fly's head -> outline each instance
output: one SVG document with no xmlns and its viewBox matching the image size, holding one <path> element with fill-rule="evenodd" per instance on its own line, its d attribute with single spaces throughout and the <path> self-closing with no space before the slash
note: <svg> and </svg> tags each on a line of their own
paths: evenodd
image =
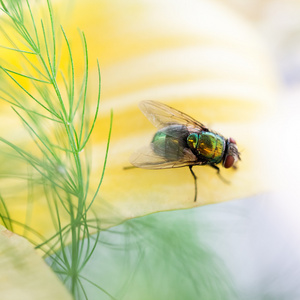
<svg viewBox="0 0 300 300">
<path fill-rule="evenodd" d="M 240 160 L 240 154 L 237 147 L 236 142 L 233 138 L 228 138 L 226 142 L 226 151 L 223 160 L 223 166 L 226 168 L 235 167 L 233 168 L 237 167 L 235 166 L 238 160 Z"/>
</svg>

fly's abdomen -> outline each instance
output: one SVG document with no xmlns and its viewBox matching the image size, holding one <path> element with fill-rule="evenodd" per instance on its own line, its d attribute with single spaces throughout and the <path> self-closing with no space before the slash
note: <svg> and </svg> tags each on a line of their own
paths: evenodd
<svg viewBox="0 0 300 300">
<path fill-rule="evenodd" d="M 210 163 L 219 164 L 222 160 L 225 148 L 225 142 L 224 138 L 216 134 L 209 132 L 202 132 L 200 133 L 192 133 L 188 135 L 187 142 L 188 146 L 192 149 L 195 154 L 195 151 L 197 155 L 205 159 Z"/>
<path fill-rule="evenodd" d="M 158 155 L 165 158 L 169 161 L 176 161 L 183 157 L 183 149 L 187 147 L 186 139 L 188 135 L 188 131 L 186 127 L 181 125 L 171 125 L 162 129 L 157 131 L 153 138 L 151 145 L 154 152 Z"/>
</svg>

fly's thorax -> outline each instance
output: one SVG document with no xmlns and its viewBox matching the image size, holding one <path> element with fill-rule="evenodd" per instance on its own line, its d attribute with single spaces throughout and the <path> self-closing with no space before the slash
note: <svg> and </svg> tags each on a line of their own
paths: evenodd
<svg viewBox="0 0 300 300">
<path fill-rule="evenodd" d="M 214 133 L 206 131 L 203 131 L 199 133 L 190 133 L 187 138 L 187 143 L 190 149 L 201 158 L 205 159 L 209 163 L 217 164 L 221 162 L 224 154 L 225 148 L 225 139 L 222 137 Z"/>
</svg>

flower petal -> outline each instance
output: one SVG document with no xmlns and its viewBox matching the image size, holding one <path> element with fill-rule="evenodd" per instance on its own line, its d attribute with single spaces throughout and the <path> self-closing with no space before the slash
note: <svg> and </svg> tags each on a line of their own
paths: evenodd
<svg viewBox="0 0 300 300">
<path fill-rule="evenodd" d="M 25 239 L 11 232 L 2 226 L 0 226 L 0 261 L 1 265 L 0 276 L 0 282 L 1 298 L 6 300 L 21 299 L 28 299 L 32 300 L 39 299 L 58 299 L 56 300 L 62 299 L 67 300 L 72 298 L 70 294 L 56 276 L 34 250 L 31 244 Z"/>
<path fill-rule="evenodd" d="M 197 1 L 175 1 L 142 0 L 137 2 L 132 0 L 105 1 L 97 2 L 90 0 L 76 4 L 71 18 L 64 18 L 65 8 L 58 3 L 54 11 L 62 16 L 65 30 L 72 43 L 72 50 L 78 75 L 84 69 L 77 61 L 81 62 L 82 52 L 81 42 L 77 32 L 78 27 L 84 30 L 87 39 L 90 66 L 94 71 L 92 78 L 92 88 L 97 80 L 96 57 L 100 60 L 102 80 L 101 101 L 99 117 L 93 136 L 93 177 L 90 182 L 91 188 L 95 190 L 102 170 L 109 126 L 110 110 L 114 110 L 114 119 L 107 167 L 99 195 L 93 206 L 93 210 L 100 219 L 103 228 L 115 225 L 127 219 L 159 211 L 186 208 L 240 198 L 264 191 L 269 187 L 270 176 L 266 165 L 264 152 L 268 147 L 268 136 L 264 122 L 276 99 L 277 82 L 268 53 L 253 28 L 224 6 L 216 2 L 207 0 Z M 226 184 L 216 175 L 216 171 L 208 167 L 194 167 L 198 179 L 198 201 L 193 203 L 194 191 L 193 178 L 187 168 L 154 171 L 138 169 L 124 170 L 129 164 L 129 157 L 135 150 L 149 144 L 156 130 L 138 109 L 138 101 L 149 99 L 160 101 L 186 113 L 227 137 L 233 137 L 242 153 L 242 159 L 237 170 L 230 170 L 221 169 L 221 173 L 231 184 Z M 47 237 L 53 233 L 53 224 L 51 223 L 46 200 L 41 198 L 34 203 L 34 216 L 31 225 Z M 9 205 L 13 216 L 17 220 L 25 221 L 23 198 Z M 97 92 L 95 87 L 88 96 L 96 98 Z M 61 56 L 61 62 L 65 63 L 67 55 L 65 50 Z"/>
<path fill-rule="evenodd" d="M 220 4 L 210 1 L 191 1 L 188 6 L 184 1 L 139 1 L 139 5 L 133 1 L 120 1 L 112 6 L 103 1 L 101 9 L 93 9 L 93 2 L 86 2 L 85 7 L 79 7 L 81 17 L 89 10 L 90 24 L 83 20 L 80 26 L 85 29 L 87 39 L 94 43 L 90 54 L 99 58 L 102 68 L 102 103 L 99 122 L 93 140 L 98 143 L 94 148 L 93 158 L 95 169 L 101 170 L 108 128 L 102 124 L 108 124 L 110 108 L 114 109 L 114 118 L 112 138 L 107 167 L 99 198 L 95 207 L 104 227 L 112 226 L 123 220 L 159 211 L 185 208 L 249 196 L 266 190 L 269 186 L 269 177 L 263 153 L 268 141 L 265 131 L 265 119 L 276 98 L 277 81 L 267 52 L 251 26 Z M 223 183 L 213 169 L 208 167 L 194 167 L 198 179 L 198 200 L 193 203 L 194 191 L 193 179 L 188 168 L 164 170 L 146 170 L 138 169 L 124 170 L 129 164 L 129 157 L 135 150 L 149 144 L 156 130 L 138 109 L 138 101 L 150 99 L 165 103 L 192 116 L 222 134 L 234 137 L 242 153 L 242 159 L 237 170 L 221 170 L 222 176 L 229 180 L 230 184 Z M 75 11 L 76 17 L 80 13 Z"/>
</svg>

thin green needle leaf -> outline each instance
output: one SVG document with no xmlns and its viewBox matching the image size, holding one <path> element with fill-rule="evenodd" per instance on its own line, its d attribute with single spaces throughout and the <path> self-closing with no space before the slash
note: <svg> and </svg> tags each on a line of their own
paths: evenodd
<svg viewBox="0 0 300 300">
<path fill-rule="evenodd" d="M 36 65 L 36 64 L 31 61 L 30 60 L 23 52 L 21 52 L 22 58 L 42 77 L 49 81 L 50 80 L 50 76 L 45 76 L 41 70 Z M 14 42 L 11 38 L 1 26 L 0 29 L 1 31 L 5 37 L 14 48 L 20 50 L 18 46 Z M 37 54 L 41 62 L 42 62 L 40 55 L 39 41 L 38 39 L 38 44 L 37 46 L 33 45 L 31 45 L 35 47 L 33 49 L 29 44 L 28 46 L 27 42 L 25 46 L 29 48 Z"/>
<path fill-rule="evenodd" d="M 50 214 L 53 226 L 54 226 L 56 232 L 58 232 L 58 226 L 54 210 L 54 204 L 52 203 L 52 199 L 49 192 L 49 188 L 46 183 L 43 177 L 43 188 L 45 197 L 47 201 L 48 206 L 48 210 Z"/>
<path fill-rule="evenodd" d="M 1 99 L 6 102 L 25 111 L 28 114 L 33 114 L 38 116 L 42 118 L 48 119 L 48 120 L 62 124 L 63 122 L 60 120 L 54 119 L 45 115 L 42 114 L 34 110 L 31 110 L 26 107 L 25 107 L 15 98 L 11 95 L 7 95 L 14 99 L 15 102 L 9 100 L 1 96 L 0 95 L 0 99 Z"/>
<path fill-rule="evenodd" d="M 71 205 L 69 209 L 67 206 L 68 203 L 69 205 L 70 203 L 67 199 L 67 204 L 66 204 L 64 199 L 62 197 L 54 185 L 52 188 L 53 189 L 54 197 L 52 197 L 56 200 L 57 198 L 60 202 L 62 206 L 69 215 L 70 215 L 72 211 L 72 207 Z M 55 202 L 57 215 L 57 219 L 59 220 L 59 211 L 57 202 Z M 71 196 L 67 194 L 71 194 L 72 193 L 67 193 L 66 197 L 70 197 Z M 76 191 L 75 192 L 74 190 L 73 195 L 76 196 Z"/>
<path fill-rule="evenodd" d="M 80 279 L 78 279 L 78 284 L 79 282 L 80 287 L 85 299 L 88 300 L 88 297 L 86 293 L 83 285 Z"/>
<path fill-rule="evenodd" d="M 110 125 L 108 137 L 106 150 L 104 162 L 101 177 L 97 187 L 96 192 L 95 192 L 93 197 L 89 205 L 85 211 L 85 215 L 86 214 L 88 210 L 89 210 L 95 199 L 98 194 L 100 188 L 103 180 L 106 167 L 107 160 L 109 147 L 110 143 L 111 134 L 112 130 L 113 115 L 113 111 L 111 111 Z"/>
<path fill-rule="evenodd" d="M 37 30 L 36 24 L 35 22 L 31 8 L 31 7 L 28 0 L 26 0 L 27 6 L 29 10 L 31 19 L 35 34 L 36 41 L 38 50 L 40 51 L 40 44 L 38 35 Z"/>
<path fill-rule="evenodd" d="M 2 69 L 10 73 L 12 73 L 22 77 L 27 78 L 31 80 L 37 81 L 42 83 L 49 84 L 51 83 L 48 81 L 40 80 L 42 79 L 35 78 L 31 76 L 26 75 L 12 70 L 7 69 L 7 68 L 2 67 Z"/>
<path fill-rule="evenodd" d="M 64 118 L 66 120 L 68 120 L 67 115 L 66 109 L 64 103 L 59 89 L 56 82 L 55 75 L 52 64 L 48 47 L 47 39 L 45 30 L 44 25 L 42 20 L 41 19 L 41 23 L 44 40 L 46 50 L 47 58 L 50 70 L 48 69 L 45 61 L 42 57 L 43 56 L 40 56 L 45 69 L 51 79 L 51 82 L 53 86 L 63 112 Z"/>
<path fill-rule="evenodd" d="M 19 113 L 13 106 L 12 108 L 15 112 L 21 119 L 22 121 L 27 127 L 30 131 L 30 132 L 34 134 L 34 135 L 44 146 L 49 152 L 51 155 L 53 157 L 57 159 L 57 157 L 55 153 L 47 144 L 43 138 L 41 138 L 33 128 Z M 44 151 L 38 144 L 39 143 L 36 143 L 40 150 L 44 153 L 45 157 L 48 157 L 49 154 Z M 49 162 L 51 162 L 52 164 L 52 162 L 49 158 Z"/>
<path fill-rule="evenodd" d="M 72 153 L 73 154 L 77 153 L 77 151 L 73 151 L 70 149 L 62 147 L 58 145 L 52 144 L 51 146 L 54 148 L 58 149 L 64 152 Z"/>
<path fill-rule="evenodd" d="M 45 64 L 45 68 L 46 68 L 48 73 L 51 77 L 52 81 L 54 80 L 54 76 L 52 66 L 52 64 L 50 56 L 49 48 L 47 40 L 47 37 L 45 29 L 43 20 L 41 20 L 41 24 L 43 35 L 44 42 L 45 46 L 47 59 L 49 67 L 51 72 L 49 72 L 49 70 L 46 66 Z"/>
<path fill-rule="evenodd" d="M 113 300 L 118 300 L 114 297 L 108 292 L 106 290 L 102 288 L 98 285 L 91 281 L 85 277 L 81 275 L 79 275 L 79 277 L 86 281 L 100 290 L 108 296 Z"/>
<path fill-rule="evenodd" d="M 82 33 L 82 36 L 84 49 L 85 65 L 85 69 L 83 81 L 83 88 L 84 86 L 83 93 L 83 99 L 81 117 L 81 123 L 79 137 L 79 144 L 81 144 L 83 131 L 85 120 L 86 101 L 87 92 L 88 74 L 88 53 L 86 39 L 84 33 Z"/>
<path fill-rule="evenodd" d="M 4 216 L 1 217 L 7 220 L 13 224 L 14 224 L 21 227 L 26 228 L 26 230 L 31 232 L 32 234 L 36 236 L 37 239 L 42 241 L 46 238 L 37 231 L 34 228 L 30 227 L 23 223 L 17 220 L 13 219 L 9 216 L 10 217 Z M 34 246 L 36 243 L 36 242 L 29 238 L 27 238 Z"/>
<path fill-rule="evenodd" d="M 68 123 L 68 125 L 70 132 L 70 136 L 72 137 L 72 141 L 74 145 L 74 149 L 76 151 L 72 153 L 78 153 L 82 150 L 79 150 L 79 142 L 78 138 L 77 133 L 72 123 Z"/>
<path fill-rule="evenodd" d="M 1 45 L 0 44 L 0 48 L 1 48 L 17 52 L 19 52 L 23 53 L 36 55 L 37 53 L 35 52 L 23 50 L 14 48 L 8 47 Z"/>
<path fill-rule="evenodd" d="M 98 86 L 98 93 L 97 104 L 95 113 L 93 121 L 90 129 L 85 140 L 81 146 L 80 149 L 81 151 L 84 148 L 90 137 L 95 125 L 97 118 L 99 110 L 100 103 L 101 85 L 101 77 L 99 61 L 97 59 L 98 80 L 99 81 Z"/>
<path fill-rule="evenodd" d="M 90 247 L 90 241 L 91 239 L 89 235 L 87 238 L 87 242 L 88 242 L 86 254 L 83 262 L 79 271 L 83 269 L 90 259 L 94 252 L 96 248 L 98 243 L 100 240 L 100 233 L 101 233 L 99 220 L 96 217 L 97 224 L 96 228 L 98 228 L 96 236 L 97 237 L 93 236 L 94 241 L 93 246 L 91 250 L 89 249 Z M 85 223 L 88 224 L 88 222 Z M 86 226 L 89 227 L 91 226 Z"/>
<path fill-rule="evenodd" d="M 32 83 L 37 92 L 39 93 L 40 97 L 41 98 L 42 98 L 49 109 L 55 112 L 55 117 L 61 121 L 63 124 L 64 122 L 64 120 L 59 110 L 57 110 L 57 106 L 55 102 L 56 101 L 52 99 L 52 96 L 50 90 L 49 90 L 52 84 L 51 82 L 51 85 L 44 85 L 40 84 L 37 82 L 33 81 Z"/>
<path fill-rule="evenodd" d="M 0 194 L 0 217 L 4 225 L 8 230 L 13 231 L 13 227 L 10 216 L 9 211 L 2 196 Z"/>
<path fill-rule="evenodd" d="M 68 49 L 69 58 L 70 62 L 71 75 L 69 81 L 70 79 L 69 92 L 69 115 L 68 119 L 70 123 L 73 118 L 72 116 L 73 114 L 73 107 L 74 97 L 75 81 L 74 76 L 75 78 L 74 71 L 74 63 L 70 45 L 68 39 L 64 30 L 62 26 L 61 25 L 61 29 Z"/>
<path fill-rule="evenodd" d="M 61 70 L 60 69 L 60 73 L 63 80 L 64 86 L 68 96 L 69 104 L 70 102 L 72 97 L 72 93 L 71 89 L 72 89 L 71 85 L 69 86 L 66 78 L 63 71 Z M 73 118 L 69 116 L 69 121 L 70 123 L 73 122 Z"/>
<path fill-rule="evenodd" d="M 63 190 L 65 190 L 65 187 L 64 187 L 54 180 L 53 174 L 51 174 L 51 176 L 48 175 L 44 172 L 41 170 L 43 169 L 42 164 L 38 159 L 19 147 L 0 137 L 0 141 L 11 147 L 13 149 L 27 162 L 42 176 L 55 186 Z M 70 194 L 74 194 L 75 193 L 71 190 L 67 190 Z"/>
<path fill-rule="evenodd" d="M 56 41 L 54 25 L 53 16 L 52 8 L 51 4 L 49 0 L 47 0 L 47 3 L 49 14 L 51 26 L 52 36 L 52 70 L 52 74 L 55 79 L 56 76 Z"/>
<path fill-rule="evenodd" d="M 69 229 L 70 225 L 71 224 L 67 224 L 66 226 L 59 230 L 52 236 L 49 238 L 45 240 L 41 243 L 35 246 L 35 249 L 39 249 L 43 247 L 43 246 L 48 244 L 58 236 L 62 236 L 64 231 L 67 231 Z"/>
<path fill-rule="evenodd" d="M 53 115 L 56 116 L 56 113 L 52 111 L 49 109 L 39 101 L 30 93 L 12 76 L 1 66 L 0 65 L 0 69 L 1 69 L 16 83 L 21 89 L 23 91 L 38 104 L 43 108 Z"/>
<path fill-rule="evenodd" d="M 5 5 L 3 1 L 4 0 L 0 0 L 0 3 L 3 8 L 4 13 L 5 12 L 8 12 L 8 10 Z M 2 9 L 1 8 L 1 10 L 2 10 Z"/>
<path fill-rule="evenodd" d="M 16 9 L 17 18 L 16 16 L 10 16 L 16 27 L 16 30 L 21 38 L 25 40 L 34 50 L 35 47 L 35 43 L 26 27 L 24 26 L 24 22 L 22 14 L 22 7 L 19 6 L 18 8 L 18 12 Z"/>
</svg>

